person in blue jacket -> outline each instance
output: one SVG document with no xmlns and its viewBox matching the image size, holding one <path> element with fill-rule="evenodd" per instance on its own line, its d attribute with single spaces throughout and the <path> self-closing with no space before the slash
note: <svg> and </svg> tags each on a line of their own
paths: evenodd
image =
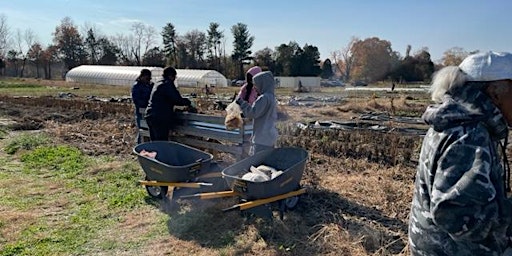
<svg viewBox="0 0 512 256">
<path fill-rule="evenodd" d="M 510 189 L 510 173 L 506 151 L 509 129 L 512 124 L 512 53 L 485 52 L 468 56 L 459 66 L 448 66 L 435 73 L 431 87 L 432 100 L 438 103 L 428 107 L 422 117 L 430 127 L 424 138 L 419 158 L 414 191 L 409 221 L 409 247 L 412 255 L 426 255 L 430 256 L 443 255 L 512 255 L 511 243 L 512 203 L 507 193 Z"/>
<path fill-rule="evenodd" d="M 146 109 L 145 118 L 148 124 L 151 141 L 167 141 L 169 138 L 169 132 L 177 122 L 174 106 L 188 106 L 191 108 L 191 102 L 188 98 L 183 98 L 177 89 L 174 82 L 177 76 L 176 70 L 172 67 L 166 67 L 163 71 L 163 79 L 156 84 L 153 88 L 148 105 Z"/>
<path fill-rule="evenodd" d="M 135 107 L 135 113 L 136 125 L 139 132 L 140 128 L 141 122 L 145 113 L 141 113 L 139 108 L 146 108 L 148 105 L 151 93 L 153 87 L 153 83 L 151 82 L 152 74 L 149 69 L 142 69 L 139 76 L 137 78 L 131 89 L 131 93 L 132 101 Z M 141 143 L 141 137 L 138 131 L 136 139 L 137 143 Z"/>
<path fill-rule="evenodd" d="M 275 81 L 271 71 L 265 71 L 257 74 L 253 78 L 253 85 L 259 95 L 253 103 L 251 104 L 241 98 L 237 98 L 236 102 L 240 107 L 243 113 L 244 117 L 253 119 L 253 134 L 251 139 L 252 147 L 251 145 L 250 156 L 261 151 L 274 148 L 276 142 L 278 137 L 278 132 L 275 125 L 277 121 L 277 101 L 275 95 Z"/>
</svg>

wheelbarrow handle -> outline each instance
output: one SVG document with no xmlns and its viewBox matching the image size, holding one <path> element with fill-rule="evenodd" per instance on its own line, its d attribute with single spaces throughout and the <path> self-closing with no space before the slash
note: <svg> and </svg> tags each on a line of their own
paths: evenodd
<svg viewBox="0 0 512 256">
<path fill-rule="evenodd" d="M 207 199 L 219 198 L 226 197 L 235 196 L 240 194 L 234 191 L 221 191 L 219 192 L 215 192 L 199 193 L 190 195 L 186 195 L 179 197 L 182 199 L 194 198 Z"/>
<path fill-rule="evenodd" d="M 230 211 L 238 209 L 240 210 L 244 210 L 258 206 L 273 202 L 287 198 L 300 195 L 306 193 L 306 189 L 305 188 L 301 188 L 301 189 L 283 194 L 275 196 L 269 198 L 259 199 L 242 203 L 223 209 L 224 212 Z"/>
<path fill-rule="evenodd" d="M 214 185 L 211 183 L 199 182 L 195 183 L 179 182 L 169 182 L 151 181 L 141 180 L 138 182 L 142 185 L 147 186 L 160 186 L 179 187 L 195 188 L 199 188 L 202 186 L 210 186 Z"/>
</svg>

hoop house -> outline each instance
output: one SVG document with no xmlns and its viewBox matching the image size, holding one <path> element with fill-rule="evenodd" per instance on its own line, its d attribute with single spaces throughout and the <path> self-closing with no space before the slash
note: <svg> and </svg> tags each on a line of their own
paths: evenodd
<svg viewBox="0 0 512 256">
<path fill-rule="evenodd" d="M 176 82 L 178 86 L 195 87 L 204 87 L 205 85 L 212 86 L 224 87 L 228 86 L 226 77 L 217 71 L 213 70 L 205 70 L 183 69 L 177 69 L 177 82 Z"/>
<path fill-rule="evenodd" d="M 70 82 L 111 85 L 131 86 L 139 75 L 141 70 L 145 68 L 150 70 L 152 72 L 153 82 L 157 82 L 162 79 L 163 68 L 157 67 L 127 66 L 90 65 L 84 65 L 71 69 L 66 75 L 66 81 Z M 199 70 L 177 69 L 177 79 L 176 84 L 179 86 L 202 86 L 207 85 L 212 86 L 227 86 L 227 79 L 220 73 L 213 70 Z"/>
</svg>

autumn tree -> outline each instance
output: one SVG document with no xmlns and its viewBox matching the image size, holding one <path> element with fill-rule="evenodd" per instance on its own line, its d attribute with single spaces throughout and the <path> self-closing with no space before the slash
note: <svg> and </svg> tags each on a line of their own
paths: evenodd
<svg viewBox="0 0 512 256">
<path fill-rule="evenodd" d="M 36 71 L 36 77 L 39 78 L 41 77 L 40 72 L 40 68 L 43 62 L 43 49 L 40 43 L 34 43 L 30 48 L 28 51 L 27 55 L 29 60 L 35 65 Z"/>
<path fill-rule="evenodd" d="M 177 55 L 177 39 L 178 35 L 173 24 L 169 22 L 163 28 L 161 35 L 162 35 L 163 43 L 163 47 L 164 47 L 163 51 L 165 55 L 166 59 L 166 64 L 170 66 L 178 66 Z"/>
<path fill-rule="evenodd" d="M 82 38 L 78 32 L 77 28 L 69 17 L 65 17 L 61 22 L 61 24 L 55 28 L 53 41 L 55 45 L 58 48 L 60 56 L 65 65 L 68 70 L 73 68 L 86 62 L 87 55 L 84 46 Z"/>
<path fill-rule="evenodd" d="M 209 24 L 209 28 L 207 32 L 207 42 L 208 54 L 208 58 L 211 64 L 209 65 L 212 67 L 216 70 L 220 71 L 220 49 L 221 41 L 224 37 L 223 31 L 219 31 L 220 24 L 213 22 Z"/>
<path fill-rule="evenodd" d="M 234 49 L 232 55 L 232 59 L 239 65 L 238 74 L 238 79 L 243 79 L 244 75 L 243 65 L 245 61 L 249 60 L 252 53 L 251 48 L 253 44 L 255 37 L 250 35 L 246 24 L 240 23 L 236 23 L 238 24 L 232 26 L 231 30 L 234 39 L 233 44 Z"/>
<path fill-rule="evenodd" d="M 442 64 L 445 66 L 450 66 L 450 65 L 454 66 L 458 66 L 470 53 L 469 53 L 462 48 L 460 47 L 452 47 L 444 52 L 443 55 L 442 60 Z"/>
<path fill-rule="evenodd" d="M 387 74 L 389 74 L 399 62 L 399 55 L 392 50 L 390 41 L 382 40 L 377 37 L 373 37 L 362 40 L 358 40 L 352 45 L 351 52 L 354 58 L 354 61 L 352 69 L 352 77 L 359 80 L 364 80 L 368 82 L 377 81 L 385 78 Z"/>
<path fill-rule="evenodd" d="M 53 45 L 49 45 L 42 53 L 41 59 L 42 59 L 43 68 L 45 75 L 45 79 L 52 79 L 52 71 L 51 67 L 54 62 L 57 61 L 58 57 L 59 48 L 57 46 Z"/>
</svg>

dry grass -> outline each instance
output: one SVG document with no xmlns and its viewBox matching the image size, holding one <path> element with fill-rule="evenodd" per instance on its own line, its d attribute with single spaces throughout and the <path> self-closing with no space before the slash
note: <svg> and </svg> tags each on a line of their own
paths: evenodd
<svg viewBox="0 0 512 256">
<path fill-rule="evenodd" d="M 388 113 L 392 115 L 419 116 L 424 112 L 426 106 L 425 102 L 414 100 L 408 100 L 406 96 L 402 96 L 396 97 L 392 96 L 390 97 L 380 98 L 372 97 L 368 98 L 352 99 L 345 104 L 336 108 L 342 112 L 351 112 L 358 113 L 373 112 Z"/>
</svg>

